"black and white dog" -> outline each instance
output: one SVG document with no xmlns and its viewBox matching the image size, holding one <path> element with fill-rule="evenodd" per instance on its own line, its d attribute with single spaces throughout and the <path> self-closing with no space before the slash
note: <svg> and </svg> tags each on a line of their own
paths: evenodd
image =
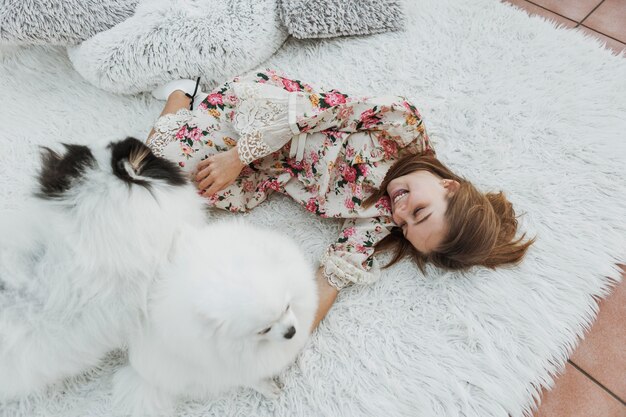
<svg viewBox="0 0 626 417">
<path fill-rule="evenodd" d="M 31 393 L 65 377 L 77 374 L 97 364 L 106 352 L 123 346 L 143 319 L 149 288 L 157 272 L 170 256 L 184 230 L 199 228 L 206 224 L 204 200 L 187 181 L 183 172 L 173 162 L 155 156 L 145 144 L 133 137 L 116 142 L 104 143 L 100 146 L 64 145 L 66 151 L 62 154 L 44 147 L 37 192 L 20 210 L 0 212 L 0 399 L 5 400 Z"/>
</svg>

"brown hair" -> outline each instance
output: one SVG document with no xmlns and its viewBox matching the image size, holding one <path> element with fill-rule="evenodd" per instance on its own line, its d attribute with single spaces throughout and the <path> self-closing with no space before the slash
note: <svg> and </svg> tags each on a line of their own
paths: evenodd
<svg viewBox="0 0 626 417">
<path fill-rule="evenodd" d="M 394 179 L 411 173 L 418 170 L 426 170 L 444 179 L 451 179 L 459 182 L 458 190 L 448 199 L 448 206 L 444 216 L 449 229 L 441 244 L 434 250 L 427 254 L 419 252 L 409 241 L 405 239 L 400 228 L 394 227 L 389 235 L 376 245 L 376 252 L 391 250 L 394 255 L 392 260 L 383 268 L 387 268 L 406 256 L 412 257 L 422 272 L 425 273 L 425 264 L 430 263 L 438 267 L 449 270 L 464 270 L 476 265 L 480 265 L 494 269 L 499 265 L 519 263 L 530 245 L 535 242 L 536 237 L 524 242 L 525 232 L 518 240 L 514 239 L 517 229 L 517 220 L 512 205 L 505 197 L 503 192 L 482 194 L 473 184 L 452 172 L 432 154 L 412 154 L 399 159 L 388 171 L 379 189 L 363 203 L 366 208 L 386 195 L 387 186 Z"/>
</svg>

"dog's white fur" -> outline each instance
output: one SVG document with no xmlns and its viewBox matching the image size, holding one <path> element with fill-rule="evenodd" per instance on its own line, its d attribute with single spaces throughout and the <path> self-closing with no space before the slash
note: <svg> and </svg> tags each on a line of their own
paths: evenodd
<svg viewBox="0 0 626 417">
<path fill-rule="evenodd" d="M 132 178 L 146 181 L 151 187 L 126 183 L 112 173 L 112 151 L 106 144 L 89 147 L 96 161 L 81 177 L 73 180 L 69 189 L 56 198 L 32 198 L 21 210 L 0 214 L 0 341 L 0 400 L 32 393 L 62 378 L 76 374 L 97 364 L 107 351 L 123 346 L 128 336 L 138 324 L 146 304 L 147 290 L 157 271 L 169 257 L 178 237 L 186 227 L 198 228 L 205 224 L 204 201 L 195 193 L 192 185 L 171 185 L 166 180 L 144 177 L 142 173 L 146 148 L 135 139 L 140 154 L 128 155 L 119 161 Z"/>
<path fill-rule="evenodd" d="M 179 246 L 172 262 L 165 266 L 162 277 L 156 282 L 149 295 L 148 318 L 145 327 L 130 340 L 129 353 L 130 365 L 119 370 L 114 379 L 114 399 L 119 409 L 131 415 L 160 415 L 172 410 L 176 397 L 185 396 L 198 398 L 213 395 L 238 386 L 251 387 L 270 397 L 277 396 L 279 386 L 270 379 L 292 362 L 307 340 L 317 306 L 317 288 L 315 284 L 314 270 L 294 243 L 286 236 L 239 222 L 228 221 L 211 225 L 184 237 L 184 244 Z M 292 325 L 296 331 L 292 338 L 286 338 Z M 268 333 L 260 334 L 270 326 Z"/>
</svg>

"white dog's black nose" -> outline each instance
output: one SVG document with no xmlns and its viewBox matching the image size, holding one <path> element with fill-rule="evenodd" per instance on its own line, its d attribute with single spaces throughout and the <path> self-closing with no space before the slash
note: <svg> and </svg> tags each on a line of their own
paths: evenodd
<svg viewBox="0 0 626 417">
<path fill-rule="evenodd" d="M 295 327 L 293 326 L 292 326 L 288 329 L 287 333 L 284 334 L 284 336 L 286 339 L 290 339 L 295 335 L 296 331 Z"/>
</svg>

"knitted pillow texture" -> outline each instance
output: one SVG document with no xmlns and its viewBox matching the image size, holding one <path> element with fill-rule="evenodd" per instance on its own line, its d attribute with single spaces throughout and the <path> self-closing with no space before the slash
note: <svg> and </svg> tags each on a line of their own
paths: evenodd
<svg viewBox="0 0 626 417">
<path fill-rule="evenodd" d="M 102 89 L 117 93 L 132 94 L 151 90 L 157 86 L 174 79 L 202 77 L 203 88 L 209 88 L 229 78 L 252 69 L 267 59 L 281 46 L 288 36 L 278 17 L 276 0 L 243 1 L 239 0 L 145 0 L 140 3 L 134 16 L 112 28 L 97 35 L 77 46 L 68 48 L 68 54 L 76 70 L 86 79 Z"/>
<path fill-rule="evenodd" d="M 68 45 L 76 44 L 112 27 L 125 20 L 133 14 L 139 0 L 0 0 L 0 44 L 7 45 L 30 45 L 37 44 Z"/>
<path fill-rule="evenodd" d="M 280 17 L 290 34 L 297 38 L 324 38 L 351 35 L 364 35 L 399 30 L 403 28 L 405 23 L 402 0 L 281 0 L 279 10 Z"/>
</svg>

